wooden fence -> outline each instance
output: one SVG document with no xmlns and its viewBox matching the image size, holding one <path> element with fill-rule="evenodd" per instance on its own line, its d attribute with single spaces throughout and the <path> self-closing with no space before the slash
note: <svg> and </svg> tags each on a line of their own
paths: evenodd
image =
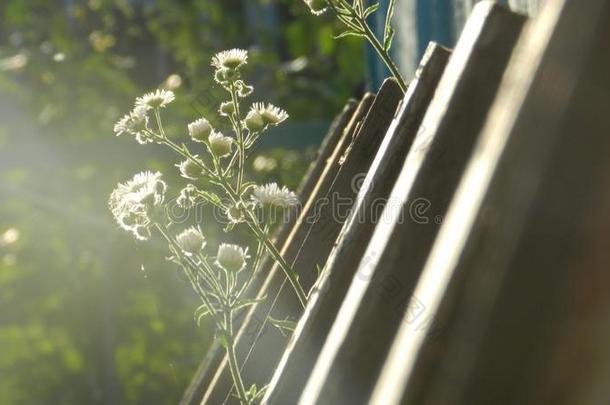
<svg viewBox="0 0 610 405">
<path fill-rule="evenodd" d="M 453 51 L 431 43 L 405 95 L 391 79 L 386 80 L 376 95 L 368 94 L 358 102 L 350 102 L 334 122 L 301 189 L 302 208 L 280 231 L 275 239 L 285 258 L 292 264 L 311 295 L 304 312 L 287 288 L 281 272 L 270 261 L 262 262 L 262 276 L 252 294 L 268 299 L 250 309 L 240 323 L 237 345 L 245 381 L 262 386 L 270 382 L 263 402 L 269 404 L 607 404 L 610 397 L 610 210 L 610 55 L 606 45 L 610 37 L 610 0 L 547 0 L 539 15 L 531 19 L 489 1 L 477 3 Z M 208 354 L 183 399 L 183 404 L 236 403 L 222 350 L 216 347 Z M 291 337 L 284 337 L 268 325 L 267 318 L 289 316 L 300 320 Z"/>
</svg>

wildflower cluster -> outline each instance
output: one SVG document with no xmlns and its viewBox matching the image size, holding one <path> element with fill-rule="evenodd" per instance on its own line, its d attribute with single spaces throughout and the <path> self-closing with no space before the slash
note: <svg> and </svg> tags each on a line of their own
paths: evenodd
<svg viewBox="0 0 610 405">
<path fill-rule="evenodd" d="M 181 157 L 176 166 L 181 176 L 191 182 L 178 192 L 175 202 L 183 208 L 190 208 L 201 202 L 207 203 L 222 211 L 231 223 L 224 229 L 229 230 L 236 226 L 243 226 L 250 231 L 256 248 L 252 257 L 247 247 L 221 242 L 214 255 L 210 253 L 209 242 L 204 235 L 199 224 L 194 224 L 178 231 L 173 230 L 178 226 L 168 214 L 166 199 L 168 188 L 160 173 L 144 172 L 136 175 L 132 180 L 118 185 L 111 195 L 109 205 L 112 213 L 119 225 L 140 240 L 147 240 L 155 230 L 168 244 L 171 254 L 169 258 L 183 270 L 202 302 L 195 314 L 197 321 L 207 315 L 213 318 L 227 351 L 231 371 L 241 403 L 250 403 L 262 394 L 254 386 L 246 391 L 236 359 L 233 338 L 233 318 L 239 310 L 257 302 L 245 297 L 261 257 L 266 252 L 284 272 L 301 304 L 305 304 L 306 296 L 294 273 L 270 238 L 270 231 L 275 222 L 267 215 L 260 215 L 260 211 L 287 210 L 299 204 L 295 193 L 274 183 L 257 185 L 244 179 L 245 161 L 259 137 L 270 127 L 279 125 L 288 118 L 288 114 L 280 108 L 268 103 L 255 102 L 242 114 L 241 101 L 252 94 L 254 89 L 243 80 L 241 71 L 248 61 L 248 52 L 238 48 L 217 53 L 213 58 L 214 80 L 227 92 L 227 99 L 218 106 L 219 115 L 228 121 L 232 131 L 224 134 L 205 117 L 199 117 L 184 128 L 195 150 L 191 150 L 185 143 L 178 144 L 168 137 L 163 127 L 161 112 L 176 98 L 173 92 L 160 89 L 137 98 L 133 109 L 116 123 L 114 131 L 117 136 L 130 135 L 142 144 L 154 143 L 168 147 Z"/>
</svg>

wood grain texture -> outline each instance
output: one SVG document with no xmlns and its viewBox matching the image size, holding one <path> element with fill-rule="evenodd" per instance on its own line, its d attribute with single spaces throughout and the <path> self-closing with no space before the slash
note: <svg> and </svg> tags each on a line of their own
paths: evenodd
<svg viewBox="0 0 610 405">
<path fill-rule="evenodd" d="M 452 55 L 391 194 L 382 219 L 377 226 L 346 296 L 301 398 L 300 404 L 365 404 L 371 394 L 394 336 L 401 324 L 402 316 L 439 228 L 439 219 L 443 218 L 468 160 L 500 83 L 501 78 L 525 20 L 524 16 L 516 14 L 492 2 L 482 2 L 477 4 Z"/>
<path fill-rule="evenodd" d="M 436 44 L 430 44 L 414 79 L 410 84 L 408 90 L 361 186 L 350 214 L 339 235 L 335 246 L 311 295 L 305 312 L 301 318 L 274 376 L 263 402 L 277 404 L 296 403 L 332 323 L 377 221 L 390 192 L 447 62 L 450 51 Z"/>
<path fill-rule="evenodd" d="M 376 404 L 517 404 L 590 405 L 606 403 L 609 397 L 610 351 L 608 340 L 610 329 L 610 253 L 609 249 L 610 155 L 610 83 L 608 79 L 610 64 L 607 41 L 610 36 L 610 0 L 563 1 L 548 1 L 537 20 L 532 22 L 520 41 L 482 135 L 414 294 L 436 318 L 437 334 L 416 333 L 404 323 L 397 336 L 375 394 Z"/>
<path fill-rule="evenodd" d="M 306 200 L 311 196 L 312 192 L 337 145 L 340 139 L 353 116 L 359 103 L 355 100 L 349 100 L 343 109 L 332 122 L 326 135 L 319 148 L 315 158 L 308 169 L 297 191 L 298 196 L 302 201 Z M 225 356 L 225 349 L 215 342 L 210 348 L 207 353 L 186 390 L 180 403 L 182 405 L 191 405 L 200 404 L 202 396 L 214 377 L 215 373 Z M 259 266 L 258 275 L 252 285 L 247 296 L 256 296 L 264 280 L 263 275 L 267 274 L 272 265 L 272 260 L 265 254 Z M 274 242 L 279 246 L 283 246 L 289 233 L 297 219 L 296 213 L 291 213 L 281 225 L 274 237 Z"/>
</svg>

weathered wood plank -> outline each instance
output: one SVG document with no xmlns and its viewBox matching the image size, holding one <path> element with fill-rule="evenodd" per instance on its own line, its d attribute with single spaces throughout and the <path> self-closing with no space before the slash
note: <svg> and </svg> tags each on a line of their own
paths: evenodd
<svg viewBox="0 0 610 405">
<path fill-rule="evenodd" d="M 373 397 L 374 404 L 500 404 L 594 405 L 608 403 L 610 366 L 610 250 L 608 246 L 610 223 L 610 135 L 610 55 L 607 48 L 610 35 L 610 0 L 549 0 L 536 20 L 526 30 L 512 60 L 480 140 L 413 296 L 436 318 L 438 329 L 434 334 L 414 330 L 412 323 L 403 322 Z"/>
<path fill-rule="evenodd" d="M 438 219 L 444 216 L 497 90 L 504 70 L 526 18 L 492 2 L 480 2 L 475 8 L 454 51 L 392 192 L 382 218 L 373 235 L 301 398 L 300 403 L 358 404 L 367 402 L 392 340 L 401 323 L 401 316 L 415 285 L 439 227 Z"/>
<path fill-rule="evenodd" d="M 403 97 L 403 93 L 397 83 L 392 79 L 387 79 L 380 89 L 377 97 L 356 135 L 341 158 L 339 170 L 333 182 L 330 192 L 325 199 L 316 201 L 315 216 L 307 218 L 308 236 L 299 247 L 299 251 L 292 262 L 293 268 L 300 276 L 300 281 L 308 291 L 312 287 L 317 277 L 316 266 L 323 267 L 338 236 L 352 208 L 362 182 L 365 177 L 391 123 L 396 113 L 398 105 Z"/>
<path fill-rule="evenodd" d="M 300 245 L 307 236 L 307 219 L 313 216 L 317 201 L 327 195 L 332 185 L 340 166 L 339 162 L 374 103 L 376 97 L 371 94 L 366 94 L 359 104 L 340 137 L 309 197 L 306 201 L 294 227 L 290 231 L 281 249 L 283 257 L 290 262 L 297 253 Z M 249 352 L 249 348 L 263 336 L 267 339 L 274 340 L 273 346 L 279 348 L 285 346 L 285 339 L 274 330 L 270 330 L 266 321 L 267 305 L 272 305 L 272 301 L 264 304 L 251 307 L 248 311 L 236 337 L 238 358 L 245 359 Z M 203 398 L 203 404 L 214 404 L 221 403 L 231 396 L 232 382 L 225 356 L 217 369 L 213 378 L 208 385 Z M 256 297 L 261 298 L 268 295 L 273 302 L 272 294 L 276 294 L 285 279 L 280 269 L 272 267 L 266 276 L 263 274 L 264 281 Z M 247 375 L 247 381 L 261 386 L 267 383 L 263 374 L 255 372 L 251 375 Z M 272 356 L 265 356 L 262 360 L 268 371 L 274 366 Z M 287 288 L 290 293 L 291 305 L 293 300 L 292 291 Z"/>
<path fill-rule="evenodd" d="M 340 139 L 353 116 L 359 103 L 355 100 L 349 100 L 341 113 L 332 122 L 314 160 L 311 164 L 300 185 L 297 193 L 302 201 L 306 201 L 311 195 L 313 190 L 336 147 L 339 143 Z M 187 405 L 200 404 L 205 391 L 211 382 L 217 369 L 223 360 L 225 353 L 224 349 L 216 342 L 209 350 L 184 394 L 180 404 Z M 282 247 L 297 218 L 296 212 L 287 216 L 287 221 L 283 223 L 274 238 L 275 243 Z M 260 276 L 267 274 L 271 267 L 272 263 L 268 256 L 264 256 L 258 271 L 259 275 L 250 290 L 249 296 L 255 296 L 265 277 Z"/>
<path fill-rule="evenodd" d="M 357 189 L 354 185 L 354 179 L 358 180 L 367 171 L 402 98 L 402 92 L 394 79 L 384 81 L 366 116 L 362 121 L 337 162 L 338 168 L 327 193 L 316 200 L 310 201 L 303 211 L 310 213 L 296 224 L 292 232 L 295 235 L 303 235 L 303 238 L 294 238 L 293 242 L 283 252 L 284 259 L 291 260 L 293 269 L 299 276 L 300 282 L 307 291 L 311 288 L 317 275 L 316 266 L 324 264 L 352 205 Z M 250 356 L 242 370 L 245 379 L 263 384 L 269 381 L 286 345 L 286 338 L 273 329 L 247 342 L 243 349 L 243 356 Z M 284 273 L 277 266 L 270 272 L 270 280 L 263 292 L 269 299 L 253 308 L 253 319 L 264 321 L 269 314 L 278 320 L 287 316 L 297 320 L 302 312 L 302 308 L 295 298 L 293 293 L 285 281 Z"/>
<path fill-rule="evenodd" d="M 317 283 L 309 298 L 308 305 L 293 335 L 289 346 L 275 372 L 263 402 L 277 404 L 296 403 L 332 323 L 377 221 L 406 156 L 449 57 L 450 51 L 436 44 L 431 43 L 409 88 L 363 182 L 349 217 L 340 233 L 337 244 L 333 250 Z"/>
</svg>

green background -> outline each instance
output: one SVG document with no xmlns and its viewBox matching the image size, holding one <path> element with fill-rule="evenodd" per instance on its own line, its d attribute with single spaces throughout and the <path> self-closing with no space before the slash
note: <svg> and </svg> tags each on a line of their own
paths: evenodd
<svg viewBox="0 0 610 405">
<path fill-rule="evenodd" d="M 115 184 L 144 169 L 163 171 L 175 194 L 184 183 L 177 175 L 174 156 L 154 145 L 139 146 L 130 138 L 114 138 L 112 128 L 117 119 L 130 108 L 136 96 L 180 77 L 180 85 L 174 88 L 178 99 L 166 112 L 167 129 L 175 138 L 184 137 L 186 124 L 201 115 L 211 117 L 223 95 L 211 80 L 210 55 L 227 48 L 240 47 L 250 50 L 250 63 L 245 73 L 257 90 L 252 101 L 270 101 L 285 108 L 291 116 L 287 125 L 269 135 L 258 152 L 274 164 L 250 173 L 257 181 L 277 180 L 295 189 L 328 124 L 350 96 L 363 89 L 363 47 L 358 39 L 332 39 L 340 30 L 329 17 L 313 18 L 301 1 L 210 0 L 206 1 L 3 0 L 0 4 L 0 404 L 177 404 L 214 334 L 210 324 L 197 327 L 192 319 L 197 300 L 173 266 L 163 260 L 167 249 L 161 242 L 138 243 L 115 225 L 107 208 L 107 199 Z M 202 222 L 212 245 L 227 238 L 209 219 Z"/>
</svg>

